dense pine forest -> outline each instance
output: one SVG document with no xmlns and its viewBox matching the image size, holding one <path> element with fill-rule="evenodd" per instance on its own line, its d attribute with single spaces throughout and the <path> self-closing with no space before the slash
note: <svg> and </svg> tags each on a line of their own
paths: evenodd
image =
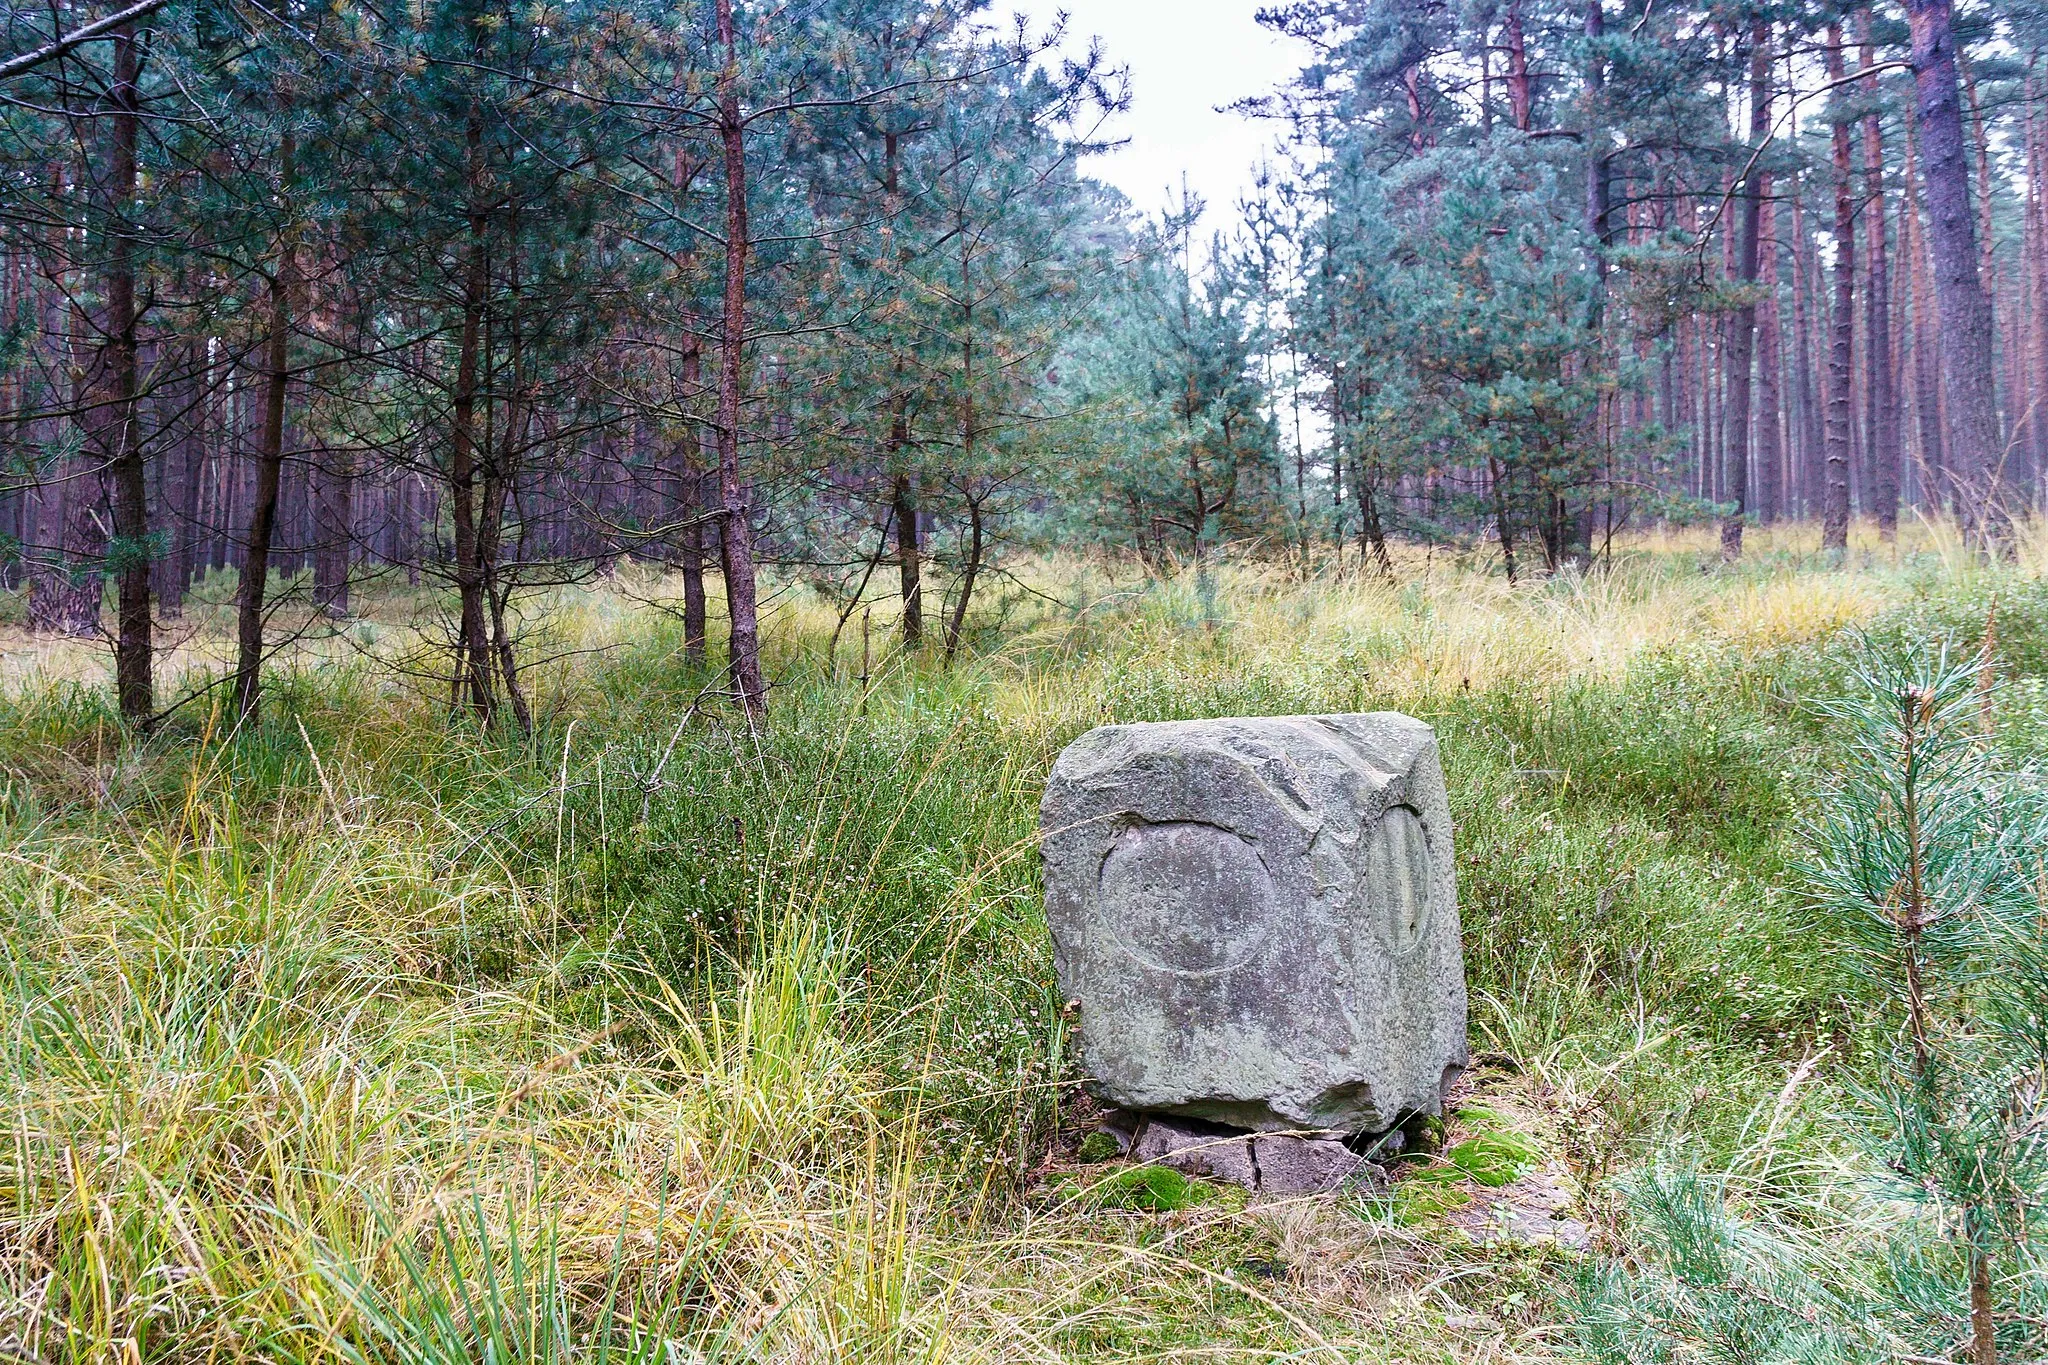
<svg viewBox="0 0 2048 1365">
<path fill-rule="evenodd" d="M 1183 183 L 1137 203 L 1102 180 L 1146 94 L 1149 55 L 1093 41 L 1089 15 L 1020 17 L 980 0 L 62 0 L 0 9 L 0 1358 L 25 1365 L 719 1365 L 1575 1361 L 1623 1365 L 2038 1365 L 2048 1354 L 2048 5 L 2036 0 L 1302 0 L 1256 10 L 1299 73 L 1226 108 L 1270 146 L 1236 203 L 1204 203 Z M 1144 1156 L 1082 1074 L 1083 1018 L 1055 968 L 1040 806 L 1062 750 L 1103 724 L 1386 711 L 1433 726 L 1453 832 L 1427 884 L 1461 923 L 1470 1063 L 1431 1112 L 1346 1139 L 1344 1182 L 1285 1196 Z M 1183 25 L 1254 7 L 1188 0 Z"/>
<path fill-rule="evenodd" d="M 1160 564 L 1232 551 L 1390 567 L 1389 542 L 1490 547 L 1508 577 L 1592 561 L 1625 530 L 1717 520 L 1730 558 L 1750 525 L 1811 520 L 1834 551 L 1859 515 L 1891 537 L 1902 515 L 1946 511 L 1988 541 L 2037 503 L 2048 460 L 2048 260 L 2039 7 L 1577 6 L 1311 2 L 1262 13 L 1317 57 L 1296 82 L 1242 109 L 1273 127 L 1273 159 L 1211 240 L 1186 200 L 1150 217 L 1085 174 L 1127 92 L 1118 56 L 974 5 L 343 7 L 317 13 L 174 1 L 7 13 L 4 374 L 6 572 L 33 629 L 111 638 L 123 714 L 147 722 L 187 697 L 155 658 L 193 587 L 222 572 L 238 582 L 232 688 L 250 715 L 291 601 L 343 618 L 366 581 L 441 585 L 449 686 L 460 707 L 530 725 L 521 595 L 648 559 L 680 572 L 693 658 L 711 650 L 705 598 L 724 597 L 733 692 L 760 711 L 763 594 L 803 581 L 851 613 L 887 597 L 903 641 L 958 652 L 1022 558 L 1053 545 L 1112 547 Z"/>
</svg>

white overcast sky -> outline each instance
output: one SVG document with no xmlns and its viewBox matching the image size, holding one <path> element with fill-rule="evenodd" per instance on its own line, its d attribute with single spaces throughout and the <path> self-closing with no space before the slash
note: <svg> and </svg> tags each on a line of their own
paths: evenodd
<svg viewBox="0 0 2048 1365">
<path fill-rule="evenodd" d="M 1099 36 L 1109 63 L 1129 68 L 1133 107 L 1110 126 L 1109 134 L 1129 139 L 1123 148 L 1085 163 L 1087 172 L 1121 189 L 1141 211 L 1154 214 L 1177 199 L 1182 178 L 1209 206 L 1202 233 L 1220 230 L 1235 220 L 1234 203 L 1250 185 L 1255 167 L 1279 129 L 1217 109 L 1243 97 L 1268 93 L 1304 65 L 1308 49 L 1258 26 L 1253 17 L 1260 0 L 995 0 L 994 13 L 1023 12 L 1039 29 L 1063 9 L 1068 15 L 1067 48 L 1085 52 L 1089 36 Z"/>
</svg>

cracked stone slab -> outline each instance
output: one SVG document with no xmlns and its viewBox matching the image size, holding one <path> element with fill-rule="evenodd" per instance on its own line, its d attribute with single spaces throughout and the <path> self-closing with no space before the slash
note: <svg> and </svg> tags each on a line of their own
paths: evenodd
<svg viewBox="0 0 2048 1365">
<path fill-rule="evenodd" d="M 1143 1123 L 1129 1153 L 1134 1160 L 1147 1164 L 1166 1166 L 1191 1176 L 1221 1181 L 1252 1189 L 1258 1187 L 1249 1134 L 1202 1122 L 1152 1118 Z"/>
<path fill-rule="evenodd" d="M 1448 802 L 1432 727 L 1401 714 L 1377 713 L 1135 724 L 1097 728 L 1069 745 L 1051 771 L 1041 810 L 1047 905 L 1062 990 L 1079 1008 L 1079 1058 L 1097 1096 L 1124 1109 L 1264 1131 L 1378 1132 L 1415 1112 L 1440 1113 L 1444 1091 L 1467 1062 L 1466 1005 Z"/>
<path fill-rule="evenodd" d="M 1170 1167 L 1187 1175 L 1234 1184 L 1263 1193 L 1286 1195 L 1305 1195 L 1331 1191 L 1372 1173 L 1373 1167 L 1335 1135 L 1251 1133 L 1201 1121 L 1154 1116 L 1143 1121 L 1128 1154 L 1139 1162 Z"/>
<path fill-rule="evenodd" d="M 1261 1193 L 1300 1195 L 1328 1192 L 1371 1173 L 1371 1165 L 1337 1138 L 1295 1134 L 1258 1134 L 1252 1139 L 1254 1164 Z"/>
</svg>

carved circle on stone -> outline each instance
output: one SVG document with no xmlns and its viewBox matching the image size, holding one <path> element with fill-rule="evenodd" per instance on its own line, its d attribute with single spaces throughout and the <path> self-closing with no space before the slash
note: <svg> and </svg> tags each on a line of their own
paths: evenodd
<svg viewBox="0 0 2048 1365">
<path fill-rule="evenodd" d="M 1367 848 L 1365 876 L 1369 903 L 1386 913 L 1392 947 L 1397 954 L 1409 952 L 1421 942 L 1427 931 L 1431 909 L 1432 870 L 1426 828 L 1418 811 L 1406 804 L 1389 807 L 1379 820 Z"/>
<path fill-rule="evenodd" d="M 1254 957 L 1265 940 L 1265 916 L 1276 895 L 1271 875 L 1255 847 L 1241 836 L 1218 826 L 1197 821 L 1137 824 L 1123 834 L 1105 858 L 1100 875 L 1100 899 L 1124 948 L 1142 964 L 1183 977 L 1215 976 L 1242 967 Z"/>
</svg>

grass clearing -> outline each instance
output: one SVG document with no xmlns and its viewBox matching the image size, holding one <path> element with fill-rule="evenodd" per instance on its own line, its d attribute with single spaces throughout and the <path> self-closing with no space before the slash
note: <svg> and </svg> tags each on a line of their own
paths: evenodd
<svg viewBox="0 0 2048 1365">
<path fill-rule="evenodd" d="M 776 717 L 757 737 L 698 699 L 660 576 L 628 567 L 613 584 L 523 605 L 554 660 L 536 673 L 537 732 L 521 742 L 451 726 L 432 687 L 389 666 L 430 636 L 422 603 L 395 589 L 287 664 L 261 732 L 228 736 L 202 703 L 141 745 L 124 740 L 87 665 L 11 633 L 0 710 L 0 1081 L 11 1122 L 0 1151 L 0 1340 L 31 1360 L 563 1361 L 1537 1360 L 1554 1356 L 1570 1252 L 1475 1240 L 1444 1217 L 1364 1196 L 1272 1203 L 1174 1188 L 1081 1158 L 1063 1021 L 1037 899 L 1038 784 L 1061 745 L 1102 721 L 1394 707 L 1439 726 L 1456 816 L 1473 1027 L 1492 1139 L 1474 1134 L 1450 1170 L 1555 1167 L 1598 1236 L 1614 1224 L 1605 1180 L 1673 1144 L 1762 1188 L 1824 1199 L 1841 1144 L 1827 1113 L 1875 1044 L 1786 888 L 1793 827 L 1835 740 L 1802 703 L 1841 685 L 1848 633 L 1976 646 L 1995 599 L 2003 743 L 2048 735 L 2048 600 L 2038 539 L 2015 567 L 1979 566 L 1925 526 L 1893 557 L 1863 543 L 1841 572 L 1772 537 L 1736 572 L 1677 537 L 1631 544 L 1611 569 L 1511 588 L 1473 564 L 1418 556 L 1390 583 L 1240 564 L 1155 582 L 1113 563 L 1050 562 L 991 616 L 972 664 L 878 659 L 862 689 L 857 632 L 827 655 L 834 614 L 793 587 L 776 600 Z"/>
</svg>

